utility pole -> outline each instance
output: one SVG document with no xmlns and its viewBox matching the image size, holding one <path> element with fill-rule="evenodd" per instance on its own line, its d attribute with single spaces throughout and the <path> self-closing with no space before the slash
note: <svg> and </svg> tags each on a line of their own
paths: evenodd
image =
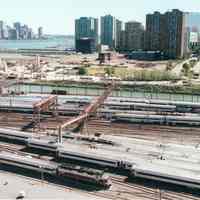
<svg viewBox="0 0 200 200">
<path fill-rule="evenodd" d="M 158 189 L 158 200 L 162 200 L 162 192 L 164 192 L 160 189 Z"/>
</svg>

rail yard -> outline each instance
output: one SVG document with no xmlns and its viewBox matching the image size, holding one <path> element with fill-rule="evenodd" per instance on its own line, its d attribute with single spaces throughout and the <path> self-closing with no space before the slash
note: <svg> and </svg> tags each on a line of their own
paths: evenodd
<svg viewBox="0 0 200 200">
<path fill-rule="evenodd" d="M 196 200 L 200 199 L 199 193 L 200 187 L 200 139 L 199 135 L 200 127 L 200 103 L 196 102 L 127 97 L 112 97 L 112 91 L 116 86 L 116 82 L 109 82 L 100 96 L 44 94 L 36 93 L 1 94 L 0 100 L 0 173 L 9 173 L 8 177 L 18 176 L 24 180 L 33 180 L 49 186 L 53 185 L 61 190 L 72 191 L 75 199 L 115 199 L 130 200 L 134 199 L 141 200 L 153 199 L 174 200 Z M 6 177 L 0 176 L 0 180 L 6 180 Z M 35 198 L 30 191 L 29 198 Z M 24 186 L 24 191 L 28 188 Z"/>
</svg>

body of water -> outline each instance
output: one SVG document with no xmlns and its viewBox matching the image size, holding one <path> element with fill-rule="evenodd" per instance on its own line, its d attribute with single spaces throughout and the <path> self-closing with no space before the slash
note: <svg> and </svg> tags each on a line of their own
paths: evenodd
<svg viewBox="0 0 200 200">
<path fill-rule="evenodd" d="M 64 37 L 49 37 L 48 39 L 38 40 L 0 40 L 0 49 L 37 49 L 54 48 L 63 49 L 70 48 L 74 48 L 74 38 L 70 36 L 65 36 L 67 37 L 62 36 Z"/>
</svg>

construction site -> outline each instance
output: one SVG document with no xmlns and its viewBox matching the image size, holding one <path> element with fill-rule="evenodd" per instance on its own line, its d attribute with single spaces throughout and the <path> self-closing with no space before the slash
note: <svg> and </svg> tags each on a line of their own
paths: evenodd
<svg viewBox="0 0 200 200">
<path fill-rule="evenodd" d="M 110 199 L 127 200 L 196 200 L 200 199 L 199 191 L 200 187 L 200 139 L 199 135 L 200 129 L 200 95 L 156 93 L 150 91 L 146 93 L 135 90 L 142 83 L 126 82 L 116 78 L 102 77 L 77 76 L 77 68 L 97 62 L 95 57 L 81 57 L 74 63 L 76 55 L 62 58 L 58 55 L 49 57 L 13 55 L 4 56 L 0 61 L 1 76 L 0 84 L 0 199 L 17 199 L 21 198 L 30 199 L 38 198 L 49 199 L 106 200 Z M 117 57 L 112 62 L 116 61 L 118 65 L 121 60 Z M 56 85 L 50 86 L 51 81 L 57 81 Z M 124 84 L 128 84 L 128 88 L 124 89 Z M 181 64 L 178 68 L 180 72 Z"/>
</svg>

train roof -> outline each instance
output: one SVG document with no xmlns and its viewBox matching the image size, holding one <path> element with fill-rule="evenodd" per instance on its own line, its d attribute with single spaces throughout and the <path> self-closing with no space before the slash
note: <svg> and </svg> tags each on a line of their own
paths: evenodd
<svg viewBox="0 0 200 200">
<path fill-rule="evenodd" d="M 0 128 L 0 136 L 2 134 L 6 134 L 19 136 L 23 136 L 24 138 L 24 136 L 28 138 L 28 137 L 32 137 L 34 135 L 32 133 L 28 132 L 24 132 L 16 130 L 10 129 Z"/>
<path fill-rule="evenodd" d="M 143 143 L 145 141 L 135 140 L 131 138 L 126 140 L 121 140 L 121 145 L 122 146 L 115 146 L 99 145 L 95 145 L 91 146 L 86 143 L 73 144 L 66 141 L 63 142 L 62 148 L 58 148 L 60 152 L 72 153 L 73 155 L 82 156 L 88 156 L 92 158 L 96 159 L 100 158 L 109 161 L 123 161 L 131 163 L 139 169 L 144 170 L 149 170 L 156 173 L 163 173 L 166 175 L 175 176 L 173 177 L 179 176 L 183 178 L 191 178 L 195 180 L 200 181 L 199 154 L 200 156 L 199 149 L 191 146 L 176 145 L 170 144 L 165 144 L 164 146 L 156 142 L 152 143 L 148 142 L 144 149 L 144 144 L 140 145 L 139 143 Z M 159 158 L 159 155 L 168 155 L 167 159 L 163 160 Z M 117 137 L 113 142 L 120 142 L 120 137 Z M 152 157 L 151 155 L 154 151 L 158 156 Z M 181 159 L 188 155 L 187 161 Z M 105 135 L 105 139 L 109 139 L 109 137 Z"/>
<path fill-rule="evenodd" d="M 55 140 L 51 139 L 52 140 L 41 139 L 29 138 L 28 141 L 28 143 L 32 143 L 38 145 L 36 144 L 41 145 L 46 145 L 54 147 L 60 147 L 61 145 L 54 139 Z"/>
<path fill-rule="evenodd" d="M 0 161 L 1 163 L 1 159 L 6 159 L 12 161 L 16 161 L 27 164 L 32 164 L 37 166 L 41 166 L 41 168 L 45 168 L 46 167 L 55 169 L 57 168 L 57 164 L 53 162 L 40 159 L 32 157 L 33 156 L 28 156 L 16 154 L 4 151 L 1 151 L 0 154 Z"/>
</svg>

